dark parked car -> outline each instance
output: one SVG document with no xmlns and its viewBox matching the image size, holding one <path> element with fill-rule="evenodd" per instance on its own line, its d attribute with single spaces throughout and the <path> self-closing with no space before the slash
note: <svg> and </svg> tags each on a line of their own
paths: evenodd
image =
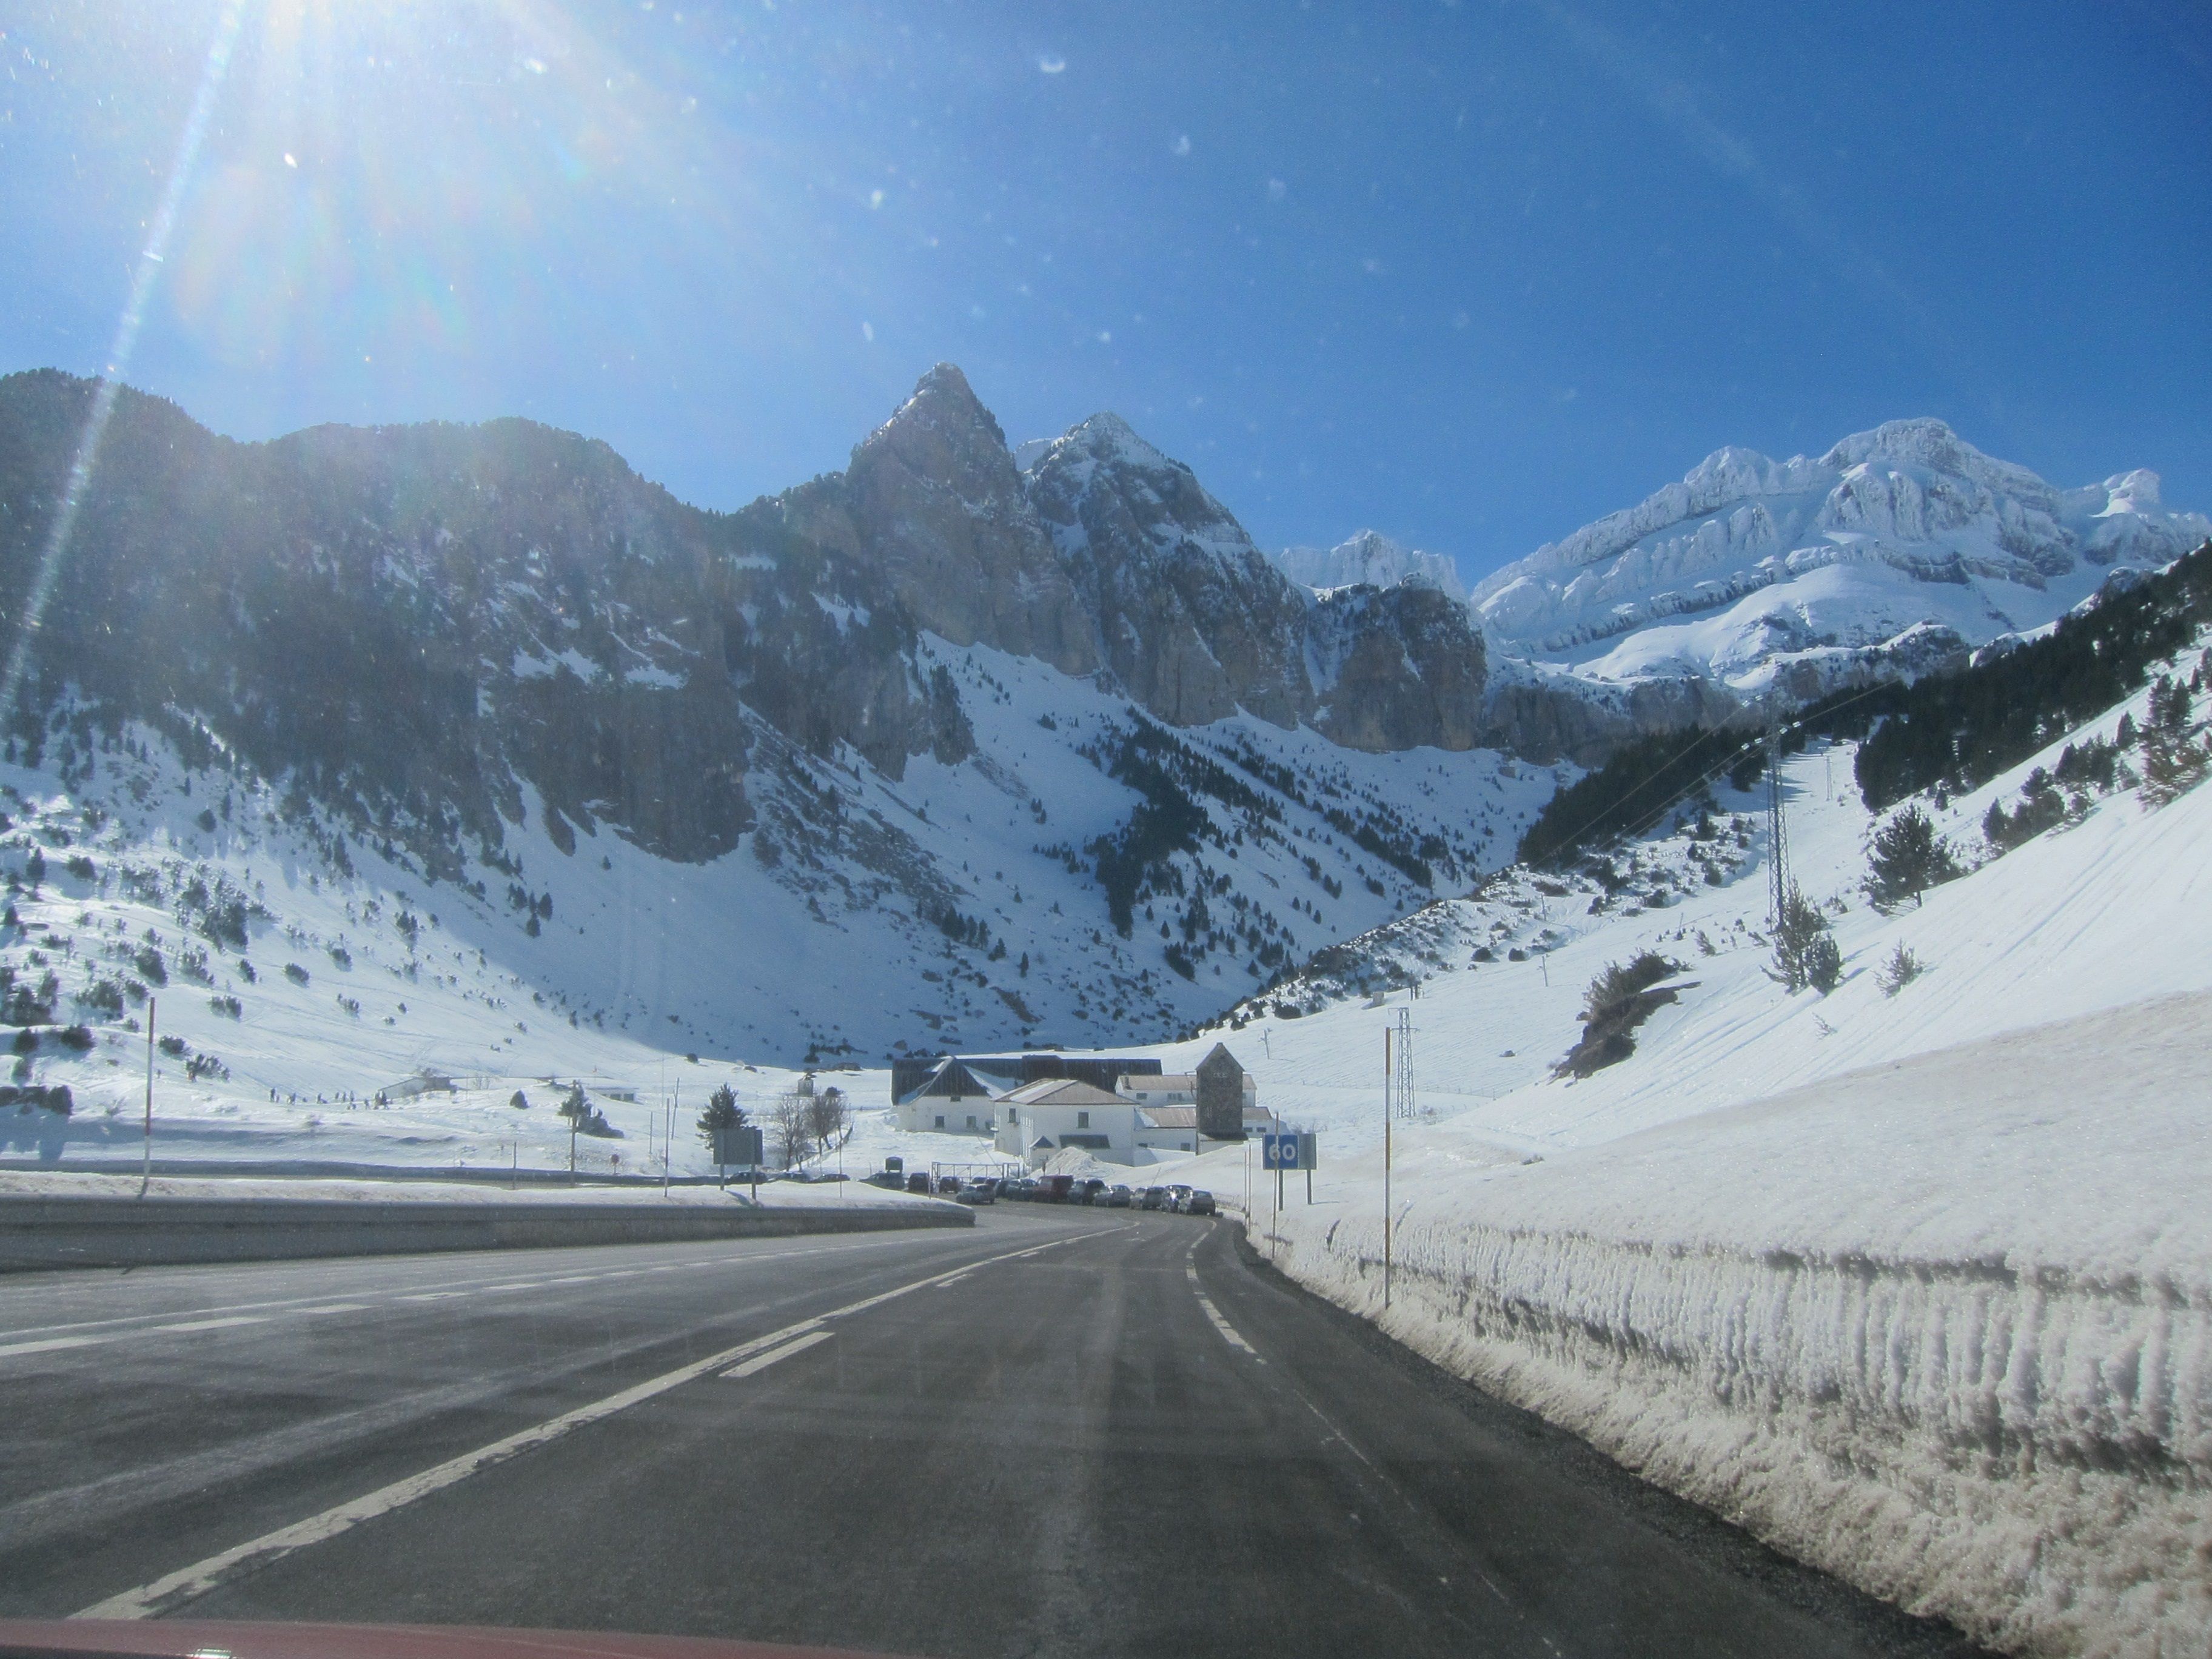
<svg viewBox="0 0 2212 1659">
<path fill-rule="evenodd" d="M 1146 1210 L 1159 1210 L 1164 1206 L 1167 1196 L 1166 1188 L 1154 1185 L 1142 1188 L 1138 1194 L 1138 1207 Z"/>
<path fill-rule="evenodd" d="M 1131 1188 L 1125 1185 L 1115 1185 L 1109 1188 L 1104 1196 L 1104 1201 L 1109 1207 L 1130 1207 L 1133 1200 L 1133 1194 Z"/>
<path fill-rule="evenodd" d="M 936 1190 L 940 1196 L 955 1196 L 962 1190 L 963 1183 L 960 1177 L 954 1176 L 945 1176 L 939 1178 Z"/>
<path fill-rule="evenodd" d="M 1069 1202 L 1071 1189 L 1073 1185 L 1073 1177 L 1066 1175 L 1047 1175 L 1038 1178 L 1036 1197 L 1041 1202 Z"/>
<path fill-rule="evenodd" d="M 1215 1200 L 1210 1191 L 1200 1189 L 1191 1192 L 1185 1206 L 1186 1212 L 1194 1215 L 1212 1215 L 1216 1213 Z"/>
<path fill-rule="evenodd" d="M 905 1181 L 905 1190 L 909 1193 L 927 1194 L 932 1191 L 932 1181 L 927 1173 L 921 1171 L 908 1173 Z"/>
<path fill-rule="evenodd" d="M 1176 1213 L 1187 1213 L 1187 1204 L 1192 1194 L 1193 1189 L 1186 1185 L 1176 1184 L 1168 1188 L 1168 1200 L 1165 1207 Z"/>
<path fill-rule="evenodd" d="M 890 1190 L 902 1190 L 905 1184 L 903 1176 L 897 1171 L 884 1170 L 872 1173 L 864 1178 L 865 1182 L 872 1186 Z"/>
</svg>

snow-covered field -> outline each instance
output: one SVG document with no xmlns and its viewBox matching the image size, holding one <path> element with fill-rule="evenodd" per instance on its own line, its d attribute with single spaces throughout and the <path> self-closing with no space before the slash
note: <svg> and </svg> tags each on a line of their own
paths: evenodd
<svg viewBox="0 0 2212 1659">
<path fill-rule="evenodd" d="M 2212 1094 L 2203 1059 L 2212 1043 L 2212 788 L 2152 812 L 2127 792 L 1891 916 L 1860 895 L 1869 818 L 1848 787 L 1850 750 L 1800 755 L 1788 765 L 1792 866 L 1812 897 L 1835 900 L 1846 976 L 1832 995 L 1788 994 L 1765 974 L 1763 836 L 1725 885 L 1674 878 L 1659 908 L 1631 888 L 1594 916 L 1587 884 L 1556 898 L 1516 881 L 1425 920 L 1430 940 L 1551 943 L 1531 960 L 1430 972 L 1413 1009 L 1418 1115 L 1395 1133 L 1392 1299 L 1382 1306 L 1382 1035 L 1409 998 L 1261 1023 L 1231 1038 L 1279 1110 L 1321 1132 L 1323 1164 L 1310 1208 L 1296 1176 L 1278 1216 L 1270 1182 L 1253 1176 L 1254 1228 L 1289 1272 L 1451 1368 L 1581 1432 L 1612 1455 L 1802 1557 L 2008 1650 L 2043 1653 L 2203 1654 L 2212 1639 Z M 1647 947 L 1681 962 L 1680 1000 L 1651 1016 L 1630 1060 L 1578 1083 L 1549 1076 L 1574 1038 L 1583 989 L 1604 966 Z M 1225 1151 L 1158 1171 L 1243 1204 L 1248 1154 Z M 1937 815 L 1956 846 L 1974 851 L 1988 801 L 2016 792 L 2026 765 Z M 1640 850 L 1641 879 L 1686 866 L 1680 835 Z M 1928 967 L 1890 996 L 1876 969 L 1902 944 Z"/>
</svg>

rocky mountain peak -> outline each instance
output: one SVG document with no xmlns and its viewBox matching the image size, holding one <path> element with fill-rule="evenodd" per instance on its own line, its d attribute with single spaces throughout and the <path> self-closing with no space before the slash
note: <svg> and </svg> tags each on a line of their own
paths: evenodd
<svg viewBox="0 0 2212 1659">
<path fill-rule="evenodd" d="M 1462 603 L 1468 595 L 1453 561 L 1445 556 L 1407 548 L 1377 531 L 1364 528 L 1331 549 L 1302 546 L 1288 548 L 1277 556 L 1277 562 L 1293 580 L 1313 589 L 1328 589 L 1355 585 L 1389 587 L 1408 582 L 1432 587 Z"/>
<path fill-rule="evenodd" d="M 1067 673 L 1088 673 L 1099 665 L 1090 621 L 1026 496 L 1002 430 L 957 366 L 941 362 L 925 374 L 904 404 L 855 450 L 847 472 L 817 480 L 780 498 L 790 524 L 799 534 L 880 571 L 919 623 L 957 646 L 981 643 L 1043 660 Z"/>
</svg>

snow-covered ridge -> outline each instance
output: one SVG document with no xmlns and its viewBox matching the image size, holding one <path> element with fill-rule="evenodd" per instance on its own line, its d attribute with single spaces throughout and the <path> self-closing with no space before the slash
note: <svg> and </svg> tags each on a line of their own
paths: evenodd
<svg viewBox="0 0 2212 1659">
<path fill-rule="evenodd" d="M 1723 448 L 1634 507 L 1607 516 L 1478 583 L 1470 600 L 1493 641 L 1512 653 L 1563 663 L 1589 679 L 1700 675 L 1751 691 L 1793 670 L 1816 685 L 1854 667 L 1851 653 L 1888 651 L 1914 629 L 1943 629 L 1960 652 L 2048 623 L 2092 593 L 2112 570 L 2159 566 L 2212 536 L 2212 519 L 2163 507 L 2155 474 L 2136 470 L 2081 489 L 2059 490 L 2025 468 L 1983 454 L 1936 419 L 1897 421 L 1846 438 L 1818 458 L 1777 461 L 1747 449 Z"/>
<path fill-rule="evenodd" d="M 1363 530 L 1331 549 L 1294 545 L 1274 555 L 1275 562 L 1292 580 L 1310 588 L 1324 591 L 1358 584 L 1387 588 L 1408 582 L 1430 586 L 1462 601 L 1468 596 L 1453 561 L 1444 555 L 1409 549 L 1374 530 Z"/>
</svg>

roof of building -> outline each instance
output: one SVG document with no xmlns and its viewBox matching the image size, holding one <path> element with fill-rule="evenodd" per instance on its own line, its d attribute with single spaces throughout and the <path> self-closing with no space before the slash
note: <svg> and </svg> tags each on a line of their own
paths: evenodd
<svg viewBox="0 0 2212 1659">
<path fill-rule="evenodd" d="M 1217 1042 L 1212 1049 L 1200 1061 L 1197 1070 L 1200 1073 L 1219 1069 L 1223 1062 L 1242 1074 L 1244 1069 L 1223 1042 Z"/>
<path fill-rule="evenodd" d="M 1018 1104 L 1079 1106 L 1130 1104 L 1126 1099 L 1111 1092 L 1077 1080 L 1055 1079 L 1039 1080 L 1000 1097 L 1006 1103 Z"/>
<path fill-rule="evenodd" d="M 1117 1086 L 1127 1092 L 1195 1092 L 1198 1080 L 1196 1073 L 1149 1075 L 1127 1075 L 1117 1079 Z M 1256 1079 L 1248 1072 L 1243 1073 L 1243 1085 L 1248 1091 L 1256 1091 Z"/>
<path fill-rule="evenodd" d="M 954 1057 L 945 1059 L 934 1066 L 922 1084 L 899 1099 L 902 1105 L 925 1097 L 993 1099 L 1006 1086 L 1009 1079 L 994 1078 L 990 1073 Z"/>
<path fill-rule="evenodd" d="M 1143 1120 L 1152 1127 L 1171 1130 L 1195 1127 L 1198 1109 L 1193 1105 L 1162 1105 L 1139 1108 L 1139 1114 Z M 1247 1105 L 1243 1110 L 1243 1120 L 1247 1124 L 1273 1121 L 1273 1115 L 1265 1108 Z"/>
</svg>

